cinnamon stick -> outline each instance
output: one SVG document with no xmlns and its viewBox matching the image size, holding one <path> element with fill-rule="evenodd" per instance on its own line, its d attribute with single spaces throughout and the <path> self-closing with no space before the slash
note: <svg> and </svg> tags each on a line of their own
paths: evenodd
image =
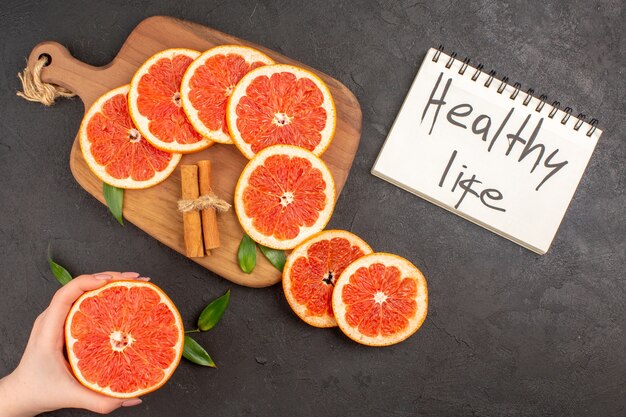
<svg viewBox="0 0 626 417">
<path fill-rule="evenodd" d="M 220 247 L 219 231 L 218 228 L 216 210 L 214 207 L 210 207 L 201 211 L 202 223 L 202 229 L 204 241 L 205 254 L 210 255 L 210 250 Z M 207 160 L 202 160 L 197 163 L 199 174 L 199 179 L 200 195 L 208 195 L 212 193 L 211 184 L 211 161 Z"/>
<path fill-rule="evenodd" d="M 205 256 L 202 238 L 201 216 L 198 211 L 183 212 L 184 237 L 186 254 L 187 257 L 201 257 Z M 181 165 L 181 177 L 182 199 L 196 199 L 199 197 L 198 174 L 198 167 L 195 165 Z"/>
</svg>

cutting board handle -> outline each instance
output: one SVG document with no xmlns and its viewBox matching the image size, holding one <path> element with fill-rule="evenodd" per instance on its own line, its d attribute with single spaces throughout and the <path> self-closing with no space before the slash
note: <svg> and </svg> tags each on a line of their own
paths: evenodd
<svg viewBox="0 0 626 417">
<path fill-rule="evenodd" d="M 98 97 L 96 92 L 107 88 L 103 86 L 100 82 L 103 78 L 104 73 L 110 65 L 102 67 L 95 67 L 78 60 L 71 55 L 67 48 L 57 42 L 49 41 L 45 41 L 35 46 L 29 56 L 28 63 L 28 67 L 32 70 L 38 60 L 42 57 L 48 58 L 48 65 L 44 67 L 41 73 L 41 77 L 42 81 L 64 87 L 71 91 L 80 97 L 84 103 L 86 107 L 90 106 Z"/>
</svg>

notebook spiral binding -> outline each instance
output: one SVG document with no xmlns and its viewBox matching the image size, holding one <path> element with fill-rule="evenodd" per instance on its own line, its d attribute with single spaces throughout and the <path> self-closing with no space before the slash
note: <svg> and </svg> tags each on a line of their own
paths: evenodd
<svg viewBox="0 0 626 417">
<path fill-rule="evenodd" d="M 484 71 L 484 65 L 479 63 L 471 77 L 472 81 L 476 81 L 482 73 L 485 73 L 489 76 L 483 85 L 488 88 L 494 81 L 498 81 L 495 77 L 497 72 L 492 70 L 487 73 Z M 546 95 L 539 96 L 539 103 L 534 110 L 539 113 L 546 104 L 552 107 L 551 111 L 548 114 L 549 119 L 554 117 L 560 108 L 560 101 L 554 101 L 550 104 L 548 104 Z M 469 66 L 470 58 L 467 57 L 461 61 L 457 58 L 457 53 L 453 52 L 445 64 L 446 69 L 450 69 L 455 60 L 461 62 L 461 66 L 458 73 L 463 76 Z M 576 117 L 577 120 L 573 128 L 575 131 L 579 131 L 586 119 L 586 115 L 580 112 Z M 592 118 L 589 122 L 590 127 L 585 135 L 590 137 L 595 131 L 599 122 L 597 118 Z M 561 120 L 561 124 L 566 124 L 572 114 L 573 109 L 569 106 L 561 110 L 565 113 Z M 509 98 L 514 101 L 522 90 L 521 84 L 517 82 L 512 85 L 514 90 Z M 522 104 L 527 107 L 533 97 L 534 90 L 530 88 L 525 92 L 526 96 Z M 509 77 L 504 76 L 500 82 L 497 92 L 501 94 L 509 83 Z M 432 62 L 438 62 L 444 48 L 441 44 L 432 58 Z"/>
</svg>

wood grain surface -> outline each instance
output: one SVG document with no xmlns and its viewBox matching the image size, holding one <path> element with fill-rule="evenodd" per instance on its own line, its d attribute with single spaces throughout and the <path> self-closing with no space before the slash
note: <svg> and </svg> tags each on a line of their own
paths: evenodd
<svg viewBox="0 0 626 417">
<path fill-rule="evenodd" d="M 150 56 L 167 48 L 184 47 L 203 51 L 220 44 L 239 44 L 251 46 L 262 51 L 279 63 L 293 64 L 309 69 L 321 77 L 331 90 L 336 106 L 338 119 L 334 140 L 322 158 L 328 165 L 334 177 L 339 194 L 346 180 L 359 143 L 362 117 L 359 103 L 351 92 L 340 82 L 325 74 L 268 49 L 201 25 L 168 17 L 157 16 L 144 20 L 133 30 L 112 62 L 102 67 L 94 67 L 73 58 L 66 48 L 55 42 L 44 42 L 37 45 L 29 56 L 28 64 L 31 69 L 41 55 L 46 54 L 52 59 L 42 72 L 43 81 L 60 85 L 73 91 L 82 99 L 86 111 L 97 98 L 111 89 L 129 83 L 137 68 Z M 234 146 L 216 144 L 208 149 L 197 153 L 183 156 L 179 166 L 167 180 L 157 186 L 144 190 L 126 190 L 123 212 L 125 218 L 159 241 L 180 253 L 185 254 L 182 215 L 178 212 L 176 203 L 181 194 L 180 165 L 193 164 L 200 160 L 209 159 L 212 164 L 212 188 L 217 195 L 232 204 L 235 186 L 240 173 L 247 161 Z M 251 287 L 265 287 L 280 281 L 282 275 L 258 252 L 256 267 L 252 274 L 245 274 L 239 269 L 236 258 L 237 249 L 243 233 L 233 209 L 218 215 L 221 246 L 211 251 L 211 256 L 190 259 L 234 283 Z M 70 157 L 70 168 L 74 177 L 85 190 L 103 203 L 102 183 L 89 169 L 81 154 L 78 137 L 75 137 Z"/>
</svg>

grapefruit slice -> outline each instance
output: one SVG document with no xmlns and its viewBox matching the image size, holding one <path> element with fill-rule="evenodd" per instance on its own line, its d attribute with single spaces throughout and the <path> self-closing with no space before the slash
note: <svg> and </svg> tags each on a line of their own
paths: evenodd
<svg viewBox="0 0 626 417">
<path fill-rule="evenodd" d="M 337 280 L 332 298 L 332 305 L 337 322 L 341 330 L 350 338 L 359 343 L 371 346 L 384 346 L 401 342 L 417 331 L 426 318 L 428 303 L 427 283 L 421 271 L 407 260 L 396 255 L 384 253 L 374 253 L 360 258 L 348 266 Z"/>
<path fill-rule="evenodd" d="M 226 104 L 235 86 L 244 75 L 254 69 L 264 65 L 273 64 L 273 60 L 266 55 L 252 48 L 238 45 L 222 45 L 210 49 L 201 54 L 187 69 L 182 79 L 181 88 L 181 96 L 183 108 L 189 120 L 197 132 L 209 139 L 219 143 L 232 144 L 226 121 Z"/>
<path fill-rule="evenodd" d="M 234 143 L 247 158 L 251 158 L 262 149 L 277 144 L 289 144 L 302 147 L 319 156 L 328 148 L 334 135 L 336 124 L 336 112 L 334 102 L 329 89 L 320 78 L 311 72 L 295 66 L 280 64 L 260 67 L 251 71 L 242 78 L 235 88 L 227 104 L 227 120 L 230 133 Z"/>
<path fill-rule="evenodd" d="M 296 314 L 305 322 L 316 327 L 332 327 L 337 326 L 332 307 L 332 294 L 336 280 L 347 266 L 357 259 L 373 252 L 368 244 L 357 236 L 347 231 L 339 230 L 329 230 L 318 233 L 306 240 L 295 248 L 288 258 L 283 271 L 283 288 L 287 301 Z"/>
<path fill-rule="evenodd" d="M 151 187 L 165 180 L 173 171 L 181 159 L 181 154 L 164 152 L 151 145 L 139 132 L 135 127 L 128 112 L 127 97 L 130 86 L 126 85 L 110 91 L 98 99 L 91 107 L 82 121 L 79 133 L 80 146 L 85 161 L 94 174 L 104 182 L 119 188 L 136 189 Z"/>
<path fill-rule="evenodd" d="M 159 287 L 149 282 L 129 281 L 114 281 L 96 290 L 86 292 L 73 305 L 66 320 L 65 329 L 66 345 L 69 363 L 78 381 L 86 387 L 103 394 L 119 398 L 131 398 L 146 394 L 159 388 L 171 377 L 181 358 L 184 344 L 183 324 L 179 313 L 172 302 Z"/>
<path fill-rule="evenodd" d="M 149 58 L 137 71 L 132 79 L 128 98 L 130 113 L 135 124 L 143 136 L 156 147 L 165 151 L 172 152 L 189 153 L 198 151 L 209 147 L 213 142 L 205 138 L 196 131 L 188 120 L 182 107 L 180 91 L 181 80 L 187 67 L 201 54 L 197 51 L 180 48 L 175 48 L 162 51 Z"/>
<path fill-rule="evenodd" d="M 239 221 L 245 232 L 256 242 L 275 249 L 292 249 L 307 238 L 323 229 L 330 219 L 334 206 L 336 193 L 333 177 L 324 162 L 312 153 L 300 147 L 288 145 L 275 145 L 260 152 L 244 168 L 235 189 L 234 204 Z"/>
</svg>

